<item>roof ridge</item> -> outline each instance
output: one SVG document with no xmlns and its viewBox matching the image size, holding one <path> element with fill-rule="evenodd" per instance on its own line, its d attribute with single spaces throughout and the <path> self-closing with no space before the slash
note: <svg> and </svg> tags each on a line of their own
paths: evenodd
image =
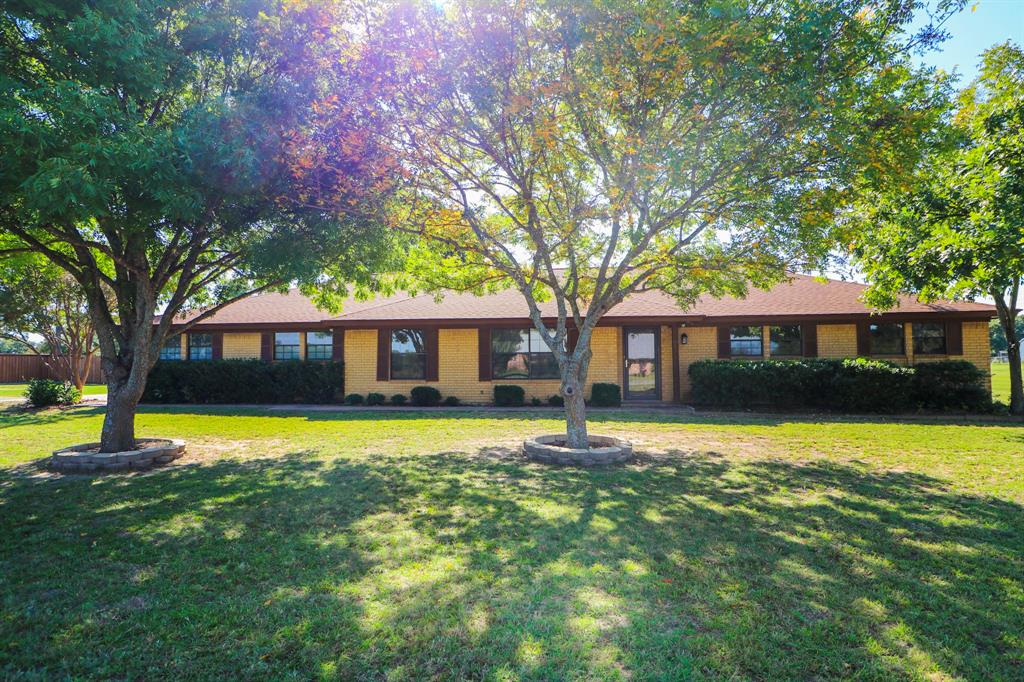
<svg viewBox="0 0 1024 682">
<path fill-rule="evenodd" d="M 803 273 L 791 273 L 796 277 L 801 277 L 814 280 L 823 280 L 827 283 L 832 283 L 853 286 L 863 288 L 868 288 L 869 285 L 865 283 L 852 280 L 838 279 L 823 275 L 815 275 Z"/>
</svg>

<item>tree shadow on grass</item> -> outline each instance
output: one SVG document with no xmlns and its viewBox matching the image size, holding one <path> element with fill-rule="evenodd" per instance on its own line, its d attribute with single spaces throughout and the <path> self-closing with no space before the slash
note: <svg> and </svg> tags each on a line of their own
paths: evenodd
<svg viewBox="0 0 1024 682">
<path fill-rule="evenodd" d="M 63 408 L 48 408 L 40 409 L 30 408 L 19 405 L 14 407 L 0 408 L 0 429 L 8 427 L 47 424 L 97 416 L 105 413 L 105 407 L 99 406 L 74 406 Z"/>
<path fill-rule="evenodd" d="M 171 468 L 144 476 L 44 481 L 4 476 L 0 490 L 1 574 L 3 674 L 139 677 L 337 677 L 345 679 L 673 679 L 911 678 L 931 675 L 1014 680 L 1024 672 L 1024 558 L 1024 507 L 1009 502 L 951 492 L 940 480 L 919 473 L 873 471 L 856 463 L 735 461 L 708 452 L 647 455 L 628 467 L 588 470 L 526 464 L 514 451 L 488 451 L 321 461 L 308 451 L 275 458 Z"/>
</svg>

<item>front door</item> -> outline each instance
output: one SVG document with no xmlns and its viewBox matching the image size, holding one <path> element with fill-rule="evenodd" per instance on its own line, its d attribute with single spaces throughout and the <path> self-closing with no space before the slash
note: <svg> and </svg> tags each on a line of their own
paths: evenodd
<svg viewBox="0 0 1024 682">
<path fill-rule="evenodd" d="M 656 327 L 652 328 L 624 328 L 625 367 L 624 378 L 625 383 L 624 392 L 625 399 L 642 399 L 655 400 L 660 398 L 658 331 Z"/>
</svg>

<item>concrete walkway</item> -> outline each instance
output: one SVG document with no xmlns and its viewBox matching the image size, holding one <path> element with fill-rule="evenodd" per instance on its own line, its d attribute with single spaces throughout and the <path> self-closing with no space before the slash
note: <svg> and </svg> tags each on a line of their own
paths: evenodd
<svg viewBox="0 0 1024 682">
<path fill-rule="evenodd" d="M 106 394 L 91 395 L 84 396 L 81 402 L 75 406 L 106 406 Z M 0 396 L 0 404 L 6 405 L 26 403 L 26 399 L 22 397 Z"/>
</svg>

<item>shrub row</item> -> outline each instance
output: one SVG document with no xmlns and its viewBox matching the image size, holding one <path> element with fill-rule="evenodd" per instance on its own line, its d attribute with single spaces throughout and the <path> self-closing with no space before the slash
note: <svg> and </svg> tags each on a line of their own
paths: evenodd
<svg viewBox="0 0 1024 682">
<path fill-rule="evenodd" d="M 388 404 L 400 407 L 408 402 L 417 406 L 457 406 L 461 404 L 457 396 L 449 396 L 442 399 L 442 393 L 432 386 L 419 386 L 411 389 L 409 398 L 402 394 L 395 394 L 389 399 L 382 393 L 370 393 L 365 396 L 355 393 L 345 396 L 344 401 L 347 405 L 382 406 Z M 525 389 L 518 385 L 496 385 L 493 390 L 494 394 L 494 405 L 504 407 L 517 407 L 526 405 Z M 617 406 L 621 404 L 621 391 L 618 385 L 597 383 L 593 385 L 591 398 L 588 404 L 595 406 Z M 564 407 L 564 398 L 559 395 L 551 395 L 546 401 L 548 405 L 555 407 Z M 529 403 L 534 406 L 543 405 L 545 401 L 534 396 Z"/>
<path fill-rule="evenodd" d="M 382 406 L 388 404 L 395 406 L 401 406 L 410 401 L 412 405 L 432 407 L 440 405 L 451 406 L 459 406 L 460 400 L 455 396 L 448 396 L 442 400 L 442 395 L 439 390 L 431 386 L 418 386 L 411 389 L 409 398 L 403 394 L 393 394 L 389 400 L 384 394 L 372 392 L 365 397 L 357 393 L 348 394 L 344 399 L 345 404 L 353 406 L 361 405 L 374 406 Z"/>
<path fill-rule="evenodd" d="M 37 378 L 29 381 L 25 392 L 25 396 L 30 404 L 35 407 L 45 407 L 57 405 L 69 405 L 77 403 L 81 400 L 81 393 L 71 382 Z"/>
<path fill-rule="evenodd" d="M 259 360 L 215 360 L 198 362 L 159 361 L 150 372 L 142 401 L 152 403 L 194 403 L 217 404 L 244 403 L 329 403 L 339 401 L 343 393 L 344 372 L 342 362 L 322 362 L 285 361 L 270 363 Z"/>
<path fill-rule="evenodd" d="M 621 405 L 621 388 L 615 383 L 596 383 L 592 385 L 591 397 L 587 404 L 599 407 L 611 407 Z M 516 385 L 495 385 L 494 390 L 494 402 L 496 406 L 516 407 L 525 405 L 525 391 L 523 387 Z M 560 395 L 552 395 L 546 401 L 550 406 L 559 407 L 564 406 L 564 398 Z M 531 400 L 531 404 L 535 406 L 541 405 L 543 401 L 536 397 Z"/>
<path fill-rule="evenodd" d="M 418 386 L 411 389 L 410 395 L 396 394 L 388 398 L 381 393 L 343 395 L 344 371 L 341 362 L 314 363 L 299 361 L 266 362 L 259 360 L 217 360 L 198 362 L 159 361 L 150 372 L 142 402 L 151 403 L 191 403 L 214 404 L 249 403 L 318 403 L 343 402 L 350 405 L 382 406 L 388 404 L 399 406 L 408 403 L 418 406 L 457 406 L 461 402 L 454 395 L 442 399 L 441 391 L 432 386 Z M 615 383 L 594 383 L 588 404 L 599 407 L 617 406 L 621 405 L 621 388 Z M 523 406 L 525 402 L 525 389 L 517 385 L 496 385 L 494 389 L 494 404 L 500 406 Z M 561 395 L 553 395 L 546 400 L 549 405 L 559 407 L 565 404 Z M 531 404 L 540 405 L 544 401 L 534 398 Z"/>
<path fill-rule="evenodd" d="M 819 359 L 797 360 L 727 361 L 709 360 L 694 362 L 689 368 L 694 402 L 701 405 L 731 408 L 774 407 L 787 408 L 812 408 L 846 412 L 898 413 L 920 409 L 985 411 L 991 407 L 991 400 L 985 388 L 984 373 L 971 363 L 963 360 L 930 362 L 911 367 L 903 367 L 890 362 L 859 358 L 840 360 Z"/>
</svg>

